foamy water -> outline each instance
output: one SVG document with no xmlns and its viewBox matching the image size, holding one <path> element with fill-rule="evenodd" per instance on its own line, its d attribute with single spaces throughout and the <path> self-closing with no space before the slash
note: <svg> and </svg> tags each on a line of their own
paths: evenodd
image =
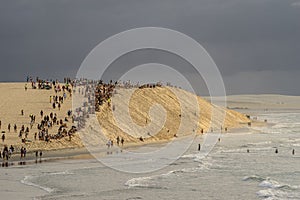
<svg viewBox="0 0 300 200">
<path fill-rule="evenodd" d="M 153 173 L 141 174 L 133 174 L 116 171 L 104 166 L 93 160 L 62 160 L 52 163 L 45 163 L 37 165 L 1 169 L 0 181 L 1 185 L 9 183 L 11 191 L 18 191 L 22 186 L 22 191 L 37 199 L 150 199 L 242 199 L 300 199 L 300 113 L 264 113 L 258 116 L 261 119 L 265 119 L 275 124 L 270 127 L 255 128 L 255 134 L 244 133 L 223 135 L 220 142 L 216 144 L 212 152 L 205 157 L 201 156 L 197 150 L 198 143 L 202 142 L 203 138 L 197 138 L 189 150 L 179 159 L 167 167 Z M 119 165 L 130 165 L 125 160 Z M 35 195 L 35 190 L 39 190 L 43 193 Z M 7 192 L 0 188 L 1 194 L 7 194 Z M 296 154 L 292 155 L 293 148 Z M 276 147 L 279 152 L 275 154 Z"/>
</svg>

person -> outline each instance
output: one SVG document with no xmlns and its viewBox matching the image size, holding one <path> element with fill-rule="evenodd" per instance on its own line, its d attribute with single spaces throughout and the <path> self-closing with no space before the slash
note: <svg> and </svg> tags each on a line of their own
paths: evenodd
<svg viewBox="0 0 300 200">
<path fill-rule="evenodd" d="M 201 149 L 201 144 L 198 144 L 198 151 L 202 150 Z"/>
<path fill-rule="evenodd" d="M 144 140 L 142 136 L 140 136 L 139 140 L 143 142 L 144 142 Z"/>
<path fill-rule="evenodd" d="M 26 156 L 27 151 L 25 147 L 24 149 L 24 159 Z"/>
<path fill-rule="evenodd" d="M 121 143 L 123 147 L 124 142 L 124 138 L 121 138 Z"/>
<path fill-rule="evenodd" d="M 107 143 L 107 147 L 110 148 L 111 146 L 111 140 L 109 139 Z"/>
<path fill-rule="evenodd" d="M 6 141 L 5 140 L 5 134 L 3 134 L 2 137 L 2 142 Z"/>
<path fill-rule="evenodd" d="M 117 144 L 119 147 L 120 140 L 119 136 L 118 135 L 116 141 L 117 139 Z"/>
<path fill-rule="evenodd" d="M 1 128 L 2 123 L 0 119 L 0 130 Z"/>
<path fill-rule="evenodd" d="M 250 152 L 248 148 L 247 151 L 248 154 Z"/>
<path fill-rule="evenodd" d="M 14 148 L 11 144 L 10 149 L 12 153 L 14 152 Z"/>
<path fill-rule="evenodd" d="M 40 156 L 41 159 L 43 153 L 42 152 L 41 150 L 39 154 Z"/>
<path fill-rule="evenodd" d="M 9 133 L 10 131 L 11 126 L 9 122 L 8 127 Z"/>
<path fill-rule="evenodd" d="M 37 160 L 38 155 L 38 151 L 35 152 L 36 158 Z"/>
<path fill-rule="evenodd" d="M 292 155 L 296 154 L 295 153 L 295 149 L 292 150 Z"/>
<path fill-rule="evenodd" d="M 277 154 L 278 153 L 278 149 L 276 147 L 275 153 Z"/>
<path fill-rule="evenodd" d="M 17 126 L 18 125 L 14 124 L 14 131 L 17 132 Z"/>
<path fill-rule="evenodd" d="M 20 152 L 21 156 L 21 160 L 22 159 L 24 154 L 24 149 L 22 145 Z"/>
</svg>

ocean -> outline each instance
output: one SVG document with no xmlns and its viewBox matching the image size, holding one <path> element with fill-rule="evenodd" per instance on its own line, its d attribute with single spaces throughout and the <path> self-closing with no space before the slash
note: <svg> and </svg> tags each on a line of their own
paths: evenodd
<svg viewBox="0 0 300 200">
<path fill-rule="evenodd" d="M 292 111 L 267 111 L 256 115 L 259 120 L 268 120 L 270 125 L 263 127 L 254 127 L 250 129 L 243 129 L 238 132 L 223 134 L 211 152 L 205 157 L 198 155 L 198 144 L 203 142 L 203 136 L 197 136 L 188 150 L 177 160 L 171 164 L 157 171 L 149 173 L 128 173 L 115 170 L 105 166 L 95 159 L 85 160 L 58 160 L 54 162 L 45 162 L 35 165 L 16 166 L 0 169 L 0 199 L 39 199 L 43 200 L 58 199 L 95 199 L 153 200 L 186 199 L 190 200 L 207 199 L 240 199 L 244 200 L 261 199 L 273 200 L 300 199 L 300 112 Z M 119 165 L 130 164 L 125 161 Z M 296 155 L 291 155 L 294 148 Z M 117 155 L 122 157 L 122 152 Z M 274 153 L 277 148 L 278 153 Z"/>
</svg>

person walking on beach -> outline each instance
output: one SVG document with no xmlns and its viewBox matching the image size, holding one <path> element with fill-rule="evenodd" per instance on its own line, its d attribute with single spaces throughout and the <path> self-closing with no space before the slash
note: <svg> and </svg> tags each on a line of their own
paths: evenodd
<svg viewBox="0 0 300 200">
<path fill-rule="evenodd" d="M 2 123 L 0 119 L 0 130 L 1 128 Z"/>
<path fill-rule="evenodd" d="M 10 131 L 11 126 L 9 122 L 8 126 L 8 130 L 10 133 Z"/>
<path fill-rule="evenodd" d="M 25 159 L 27 151 L 25 147 L 23 151 L 24 157 Z"/>
<path fill-rule="evenodd" d="M 295 155 L 295 149 L 292 150 L 292 155 Z"/>
<path fill-rule="evenodd" d="M 123 147 L 124 142 L 124 138 L 121 138 L 121 144 Z"/>
<path fill-rule="evenodd" d="M 119 147 L 120 140 L 119 136 L 117 136 L 116 142 L 117 140 L 117 144 Z"/>
<path fill-rule="evenodd" d="M 40 157 L 40 161 L 41 159 L 43 154 L 42 151 L 40 151 L 39 155 Z"/>
<path fill-rule="evenodd" d="M 2 142 L 6 141 L 5 140 L 5 134 L 2 134 Z"/>
<path fill-rule="evenodd" d="M 22 146 L 20 152 L 21 160 L 22 160 L 24 153 L 24 148 Z"/>
</svg>

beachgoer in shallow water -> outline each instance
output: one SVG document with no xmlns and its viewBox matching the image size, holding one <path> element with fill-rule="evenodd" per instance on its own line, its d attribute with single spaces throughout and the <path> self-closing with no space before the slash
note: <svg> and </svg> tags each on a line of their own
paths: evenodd
<svg viewBox="0 0 300 200">
<path fill-rule="evenodd" d="M 295 149 L 292 150 L 292 155 L 296 154 L 295 153 Z"/>
<path fill-rule="evenodd" d="M 275 153 L 277 154 L 278 153 L 278 149 L 276 147 Z"/>
<path fill-rule="evenodd" d="M 198 151 L 202 150 L 201 149 L 201 144 L 198 144 Z"/>
</svg>

